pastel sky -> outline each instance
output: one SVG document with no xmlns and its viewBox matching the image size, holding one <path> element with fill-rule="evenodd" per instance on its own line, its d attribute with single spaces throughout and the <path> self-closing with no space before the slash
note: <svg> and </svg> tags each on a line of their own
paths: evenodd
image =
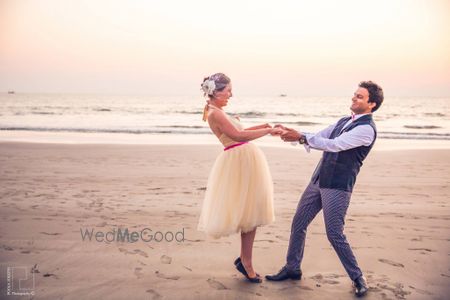
<svg viewBox="0 0 450 300">
<path fill-rule="evenodd" d="M 235 93 L 250 95 L 277 95 L 284 92 L 290 95 L 339 96 L 351 94 L 360 80 L 374 80 L 383 86 L 386 94 L 394 96 L 450 96 L 450 1 L 439 0 L 315 1 L 212 0 L 207 1 L 79 0 L 0 0 L 0 91 L 93 93 L 171 95 L 198 95 L 203 76 L 222 71 L 231 77 Z"/>
</svg>

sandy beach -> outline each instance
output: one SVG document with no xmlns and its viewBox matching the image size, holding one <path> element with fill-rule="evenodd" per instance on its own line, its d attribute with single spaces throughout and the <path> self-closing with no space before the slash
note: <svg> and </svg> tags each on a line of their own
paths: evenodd
<svg viewBox="0 0 450 300">
<path fill-rule="evenodd" d="M 274 283 L 266 281 L 259 285 L 251 285 L 234 269 L 233 261 L 239 253 L 239 234 L 217 240 L 208 238 L 196 229 L 208 174 L 216 156 L 223 150 L 219 145 L 79 145 L 3 142 L 0 146 L 0 265 L 1 299 L 15 299 L 19 297 L 6 296 L 10 282 L 28 276 L 22 284 L 35 294 L 21 298 L 49 299 L 213 299 L 354 299 L 351 283 L 326 237 L 322 214 L 318 215 L 309 228 L 302 270 L 304 278 L 300 281 Z M 366 299 L 448 299 L 450 292 L 450 177 L 450 151 L 446 149 L 404 150 L 373 151 L 366 160 L 358 179 L 347 216 L 345 232 L 370 286 Z M 275 185 L 275 223 L 258 229 L 254 249 L 254 265 L 257 272 L 263 275 L 276 272 L 284 263 L 292 219 L 299 197 L 309 181 L 312 172 L 320 157 L 320 152 L 306 153 L 303 149 L 292 147 L 264 147 Z M 146 231 L 147 242 L 139 238 L 136 242 L 106 241 L 100 236 L 119 227 L 138 232 Z M 81 238 L 86 230 L 101 233 L 95 238 Z M 12 269 L 16 270 L 13 280 L 7 276 Z M 182 236 L 185 240 L 175 241 Z"/>
</svg>

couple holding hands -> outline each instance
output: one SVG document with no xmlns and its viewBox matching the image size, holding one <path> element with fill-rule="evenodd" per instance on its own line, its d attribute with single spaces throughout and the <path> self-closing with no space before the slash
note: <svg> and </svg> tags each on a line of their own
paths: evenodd
<svg viewBox="0 0 450 300">
<path fill-rule="evenodd" d="M 203 117 L 224 147 L 224 151 L 217 157 L 209 176 L 198 227 L 202 231 L 215 238 L 241 232 L 241 248 L 240 255 L 234 262 L 237 269 L 252 283 L 261 283 L 263 278 L 253 269 L 252 258 L 252 250 L 257 227 L 274 222 L 273 195 L 273 183 L 266 159 L 262 151 L 255 145 L 248 142 L 269 134 L 278 135 L 285 141 L 297 141 L 305 146 L 306 150 L 314 149 L 323 151 L 323 155 L 309 183 L 301 197 L 292 222 L 290 239 L 285 264 L 278 273 L 266 276 L 266 280 L 279 281 L 290 279 L 300 280 L 302 276 L 300 267 L 303 256 L 307 227 L 321 209 L 323 211 L 327 236 L 354 285 L 356 296 L 363 296 L 369 290 L 366 281 L 343 231 L 346 212 L 349 205 L 354 184 L 363 161 L 370 151 L 376 139 L 377 131 L 371 114 L 382 105 L 384 96 L 381 87 L 370 81 L 362 81 L 353 95 L 351 107 L 352 115 L 342 118 L 332 125 L 314 134 L 304 133 L 279 125 L 272 127 L 266 124 L 244 129 L 238 119 L 228 115 L 223 110 L 232 95 L 231 80 L 224 73 L 217 73 L 203 79 L 202 87 L 204 94 L 208 98 Z"/>
</svg>

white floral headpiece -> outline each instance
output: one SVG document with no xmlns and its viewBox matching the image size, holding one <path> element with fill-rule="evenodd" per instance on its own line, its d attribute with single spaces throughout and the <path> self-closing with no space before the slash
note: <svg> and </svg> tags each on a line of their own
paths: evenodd
<svg viewBox="0 0 450 300">
<path fill-rule="evenodd" d="M 211 79 L 208 79 L 203 82 L 201 87 L 205 95 L 213 95 L 214 90 L 215 92 L 216 86 L 215 81 Z"/>
</svg>

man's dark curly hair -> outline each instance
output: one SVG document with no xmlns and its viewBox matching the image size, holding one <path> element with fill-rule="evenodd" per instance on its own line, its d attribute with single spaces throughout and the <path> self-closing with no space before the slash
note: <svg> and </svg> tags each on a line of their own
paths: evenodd
<svg viewBox="0 0 450 300">
<path fill-rule="evenodd" d="M 372 108 L 372 112 L 375 112 L 381 105 L 384 99 L 383 90 L 379 85 L 371 81 L 363 81 L 359 83 L 359 87 L 361 87 L 367 89 L 369 93 L 369 98 L 368 102 L 376 103 L 376 106 Z"/>
</svg>

